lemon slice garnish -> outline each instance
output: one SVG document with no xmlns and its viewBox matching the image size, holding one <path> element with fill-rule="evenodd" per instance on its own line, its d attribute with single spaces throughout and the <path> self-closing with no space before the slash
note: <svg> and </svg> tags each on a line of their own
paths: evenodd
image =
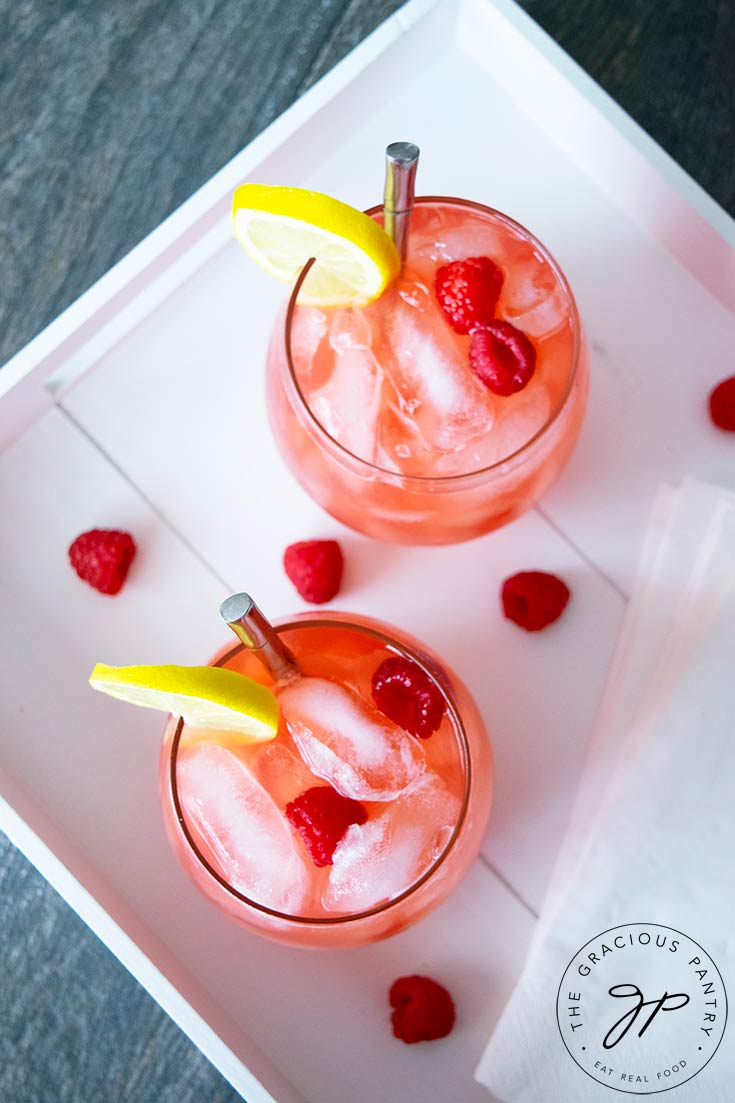
<svg viewBox="0 0 735 1103">
<path fill-rule="evenodd" d="M 100 663 L 95 666 L 89 680 L 92 687 L 113 697 L 141 706 L 181 716 L 191 728 L 233 732 L 239 742 L 252 743 L 272 740 L 277 733 L 279 710 L 276 696 L 263 685 L 234 671 L 210 666 L 180 666 L 174 665 L 113 667 Z"/>
<path fill-rule="evenodd" d="M 236 189 L 233 199 L 233 223 L 236 237 L 257 263 L 276 278 L 292 284 L 305 263 L 312 257 L 317 259 L 300 288 L 299 303 L 316 306 L 365 305 L 379 297 L 400 269 L 400 259 L 394 243 L 380 226 L 369 216 L 327 195 L 293 187 L 246 184 Z"/>
</svg>

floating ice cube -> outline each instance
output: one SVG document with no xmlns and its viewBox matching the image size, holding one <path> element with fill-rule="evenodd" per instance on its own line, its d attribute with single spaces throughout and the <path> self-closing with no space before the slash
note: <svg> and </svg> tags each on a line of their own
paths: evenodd
<svg viewBox="0 0 735 1103">
<path fill-rule="evenodd" d="M 425 770 L 425 755 L 418 741 L 385 717 L 353 690 L 326 679 L 303 677 L 294 683 L 278 691 L 282 712 L 289 731 L 304 760 L 313 772 L 328 781 L 344 795 L 358 800 L 387 801 L 395 798 Z"/>
<path fill-rule="evenodd" d="M 329 320 L 329 343 L 334 351 L 341 353 L 352 348 L 370 348 L 372 344 L 372 329 L 369 320 L 361 309 L 349 307 L 332 310 Z"/>
<path fill-rule="evenodd" d="M 298 307 L 293 316 L 290 336 L 292 356 L 299 370 L 306 368 L 312 361 L 327 331 L 327 316 L 323 311 L 310 307 Z"/>
<path fill-rule="evenodd" d="M 416 423 L 415 414 L 420 405 L 419 401 L 403 401 L 390 381 L 386 378 L 384 384 L 380 411 L 376 428 L 378 443 L 378 461 L 380 466 L 403 474 L 420 476 L 430 473 L 434 455 L 428 447 Z"/>
<path fill-rule="evenodd" d="M 383 371 L 371 349 L 364 344 L 354 343 L 355 335 L 346 329 L 333 327 L 330 331 L 329 341 L 334 351 L 334 365 L 332 373 L 324 385 L 311 392 L 308 400 L 313 413 L 328 433 L 353 454 L 371 463 L 376 461 L 376 425 L 380 406 Z"/>
<path fill-rule="evenodd" d="M 402 280 L 397 289 L 399 297 L 410 307 L 420 312 L 424 312 L 431 307 L 431 296 L 427 286 L 423 281 L 417 279 L 415 280 Z"/>
<path fill-rule="evenodd" d="M 449 263 L 456 260 L 463 260 L 469 257 L 486 256 L 494 260 L 502 256 L 504 247 L 504 234 L 500 230 L 481 224 L 479 220 L 472 225 L 471 230 L 457 226 L 435 229 L 432 242 L 422 243 L 420 247 L 426 250 L 425 255 L 440 263 Z"/>
<path fill-rule="evenodd" d="M 375 465 L 384 471 L 391 472 L 397 474 L 405 473 L 393 452 L 385 450 L 379 442 L 375 454 Z M 383 514 L 381 509 L 381 517 Z"/>
<path fill-rule="evenodd" d="M 299 914 L 307 894 L 308 872 L 290 825 L 271 797 L 239 758 L 226 748 L 213 744 L 198 744 L 181 752 L 177 775 L 180 798 L 188 823 L 203 844 L 207 856 L 225 879 L 235 888 L 259 903 L 294 914 Z"/>
<path fill-rule="evenodd" d="M 401 893 L 422 876 L 445 847 L 457 820 L 460 803 L 436 774 L 427 771 L 421 778 L 377 816 L 360 825 L 352 825 L 336 848 L 323 903 L 327 910 L 344 912 L 366 910 Z"/>
<path fill-rule="evenodd" d="M 509 321 L 529 336 L 539 338 L 554 332 L 565 322 L 568 316 L 568 308 L 561 288 L 553 272 L 539 255 L 529 251 L 527 257 L 515 265 L 505 281 L 498 307 L 498 314 Z"/>
<path fill-rule="evenodd" d="M 414 879 L 421 875 L 442 852 L 456 824 L 460 807 L 460 799 L 447 788 L 446 784 L 436 772 L 428 769 L 392 803 L 386 813 L 390 820 L 394 840 L 400 841 L 404 833 L 412 833 L 418 829 L 421 836 L 421 847 Z"/>
<path fill-rule="evenodd" d="M 499 415 L 489 442 L 493 447 L 492 453 L 496 457 L 488 462 L 500 462 L 528 444 L 535 435 L 544 427 L 551 413 L 551 401 L 549 391 L 539 380 L 532 380 L 524 390 L 503 400 L 499 407 Z"/>
<path fill-rule="evenodd" d="M 254 750 L 252 770 L 258 780 L 274 800 L 278 807 L 283 808 L 307 789 L 319 783 L 298 754 L 286 735 L 282 732 L 276 740 L 265 743 Z"/>
<path fill-rule="evenodd" d="M 336 849 L 326 891 L 322 901 L 327 911 L 356 912 L 366 910 L 399 894 L 415 880 L 414 870 L 417 866 L 421 850 L 421 834 L 418 829 L 402 832 L 400 840 L 396 840 L 387 815 L 383 814 L 363 825 L 351 825 Z"/>
<path fill-rule="evenodd" d="M 440 211 L 416 208 L 412 217 L 409 250 L 409 263 L 417 259 L 420 267 L 422 258 L 426 258 L 441 264 L 474 256 L 488 256 L 495 259 L 502 254 L 507 234 L 502 228 L 491 225 L 484 216 L 474 216 L 453 209 Z"/>
<path fill-rule="evenodd" d="M 425 445 L 430 451 L 451 452 L 466 446 L 475 438 L 487 433 L 493 421 L 493 404 L 488 391 L 471 372 L 466 349 L 458 343 L 438 310 L 420 313 L 398 297 L 387 321 L 389 349 L 386 370 L 397 393 L 402 411 L 410 417 Z"/>
<path fill-rule="evenodd" d="M 534 377 L 524 390 L 510 396 L 499 397 L 497 401 L 497 415 L 490 433 L 473 443 L 467 448 L 452 454 L 441 457 L 436 466 L 437 473 L 445 476 L 471 473 L 504 461 L 527 444 L 545 425 L 551 413 L 551 402 L 549 392 L 544 384 Z"/>
</svg>

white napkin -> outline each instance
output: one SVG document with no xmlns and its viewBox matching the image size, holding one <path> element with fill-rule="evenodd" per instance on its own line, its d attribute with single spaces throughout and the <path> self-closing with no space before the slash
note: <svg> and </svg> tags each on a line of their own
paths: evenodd
<svg viewBox="0 0 735 1103">
<path fill-rule="evenodd" d="M 502 1103 L 595 1103 L 616 1098 L 609 1089 L 645 1095 L 669 1089 L 676 1103 L 731 1103 L 735 1096 L 735 1044 L 724 1034 L 726 988 L 735 993 L 735 497 L 728 492 L 688 481 L 678 492 L 666 487 L 657 500 L 577 800 L 524 972 L 475 1073 Z M 631 1025 L 618 1042 L 612 1027 L 628 1011 Z M 647 1003 L 634 1017 L 636 1002 Z M 591 952 L 599 961 L 586 964 Z"/>
</svg>

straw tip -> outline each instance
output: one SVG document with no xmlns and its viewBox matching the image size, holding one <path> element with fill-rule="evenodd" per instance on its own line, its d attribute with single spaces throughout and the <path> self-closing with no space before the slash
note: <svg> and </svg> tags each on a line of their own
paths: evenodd
<svg viewBox="0 0 735 1103">
<path fill-rule="evenodd" d="M 389 160 L 402 165 L 406 165 L 411 164 L 418 160 L 420 153 L 419 147 L 415 144 L 411 142 L 393 142 L 386 147 L 386 156 Z"/>
<path fill-rule="evenodd" d="M 250 595 L 244 592 L 240 592 L 232 595 L 223 601 L 220 606 L 219 611 L 220 615 L 225 622 L 230 624 L 239 620 L 244 616 L 250 613 L 255 605 L 253 600 Z"/>
</svg>

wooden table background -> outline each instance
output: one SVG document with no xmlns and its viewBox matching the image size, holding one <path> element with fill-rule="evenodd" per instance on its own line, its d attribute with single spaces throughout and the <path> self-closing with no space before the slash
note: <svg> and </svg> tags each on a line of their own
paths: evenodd
<svg viewBox="0 0 735 1103">
<path fill-rule="evenodd" d="M 43 0 L 0 0 L 0 364 L 18 350 L 398 6 L 397 0 Z M 17 851 L 0 834 L 0 1103 L 202 1103 L 233 1103 L 238 1097 L 165 1015 Z M 735 3 L 727 0 L 524 0 L 521 5 L 716 199 L 735 216 Z"/>
</svg>

